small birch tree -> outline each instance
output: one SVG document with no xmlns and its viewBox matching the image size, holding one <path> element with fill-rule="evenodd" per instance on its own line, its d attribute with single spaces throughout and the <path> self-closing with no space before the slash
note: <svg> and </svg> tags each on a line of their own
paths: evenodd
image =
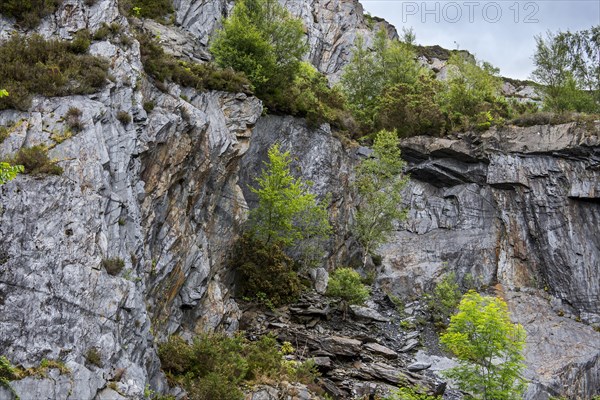
<svg viewBox="0 0 600 400">
<path fill-rule="evenodd" d="M 526 334 L 522 326 L 511 322 L 506 302 L 498 298 L 480 295 L 470 290 L 461 300 L 457 314 L 451 317 L 450 324 L 447 330 L 440 338 L 440 342 L 459 358 L 460 365 L 444 372 L 447 377 L 455 380 L 461 389 L 471 394 L 475 399 L 490 400 L 509 400 L 521 398 L 526 384 L 522 374 L 525 367 L 522 354 L 525 344 Z"/>
</svg>

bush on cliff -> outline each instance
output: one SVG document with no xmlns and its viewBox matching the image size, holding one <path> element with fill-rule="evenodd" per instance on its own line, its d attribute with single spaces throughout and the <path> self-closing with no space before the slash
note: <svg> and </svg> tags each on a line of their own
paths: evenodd
<svg viewBox="0 0 600 400">
<path fill-rule="evenodd" d="M 42 18 L 54 12 L 63 2 L 63 0 L 2 0 L 0 3 L 0 14 L 14 18 L 15 18 L 17 23 L 25 28 L 31 29 L 37 26 Z"/>
<path fill-rule="evenodd" d="M 312 362 L 301 363 L 289 362 L 285 360 L 274 337 L 268 335 L 262 336 L 257 341 L 250 341 L 240 334 L 230 337 L 219 334 L 205 334 L 194 338 L 191 345 L 178 336 L 172 336 L 164 343 L 159 346 L 159 356 L 164 370 L 170 383 L 180 385 L 187 391 L 190 399 L 197 400 L 240 400 L 245 397 L 240 389 L 242 384 L 264 380 L 295 381 L 312 384 L 318 375 Z"/>
<path fill-rule="evenodd" d="M 276 0 L 242 0 L 236 1 L 230 16 L 223 23 L 223 28 L 217 32 L 212 42 L 210 49 L 215 58 L 216 63 L 223 68 L 232 68 L 237 71 L 243 72 L 251 81 L 257 95 L 264 99 L 288 87 L 299 71 L 301 59 L 308 49 L 304 37 L 304 31 L 300 20 L 292 17 L 288 11 Z"/>
<path fill-rule="evenodd" d="M 28 36 L 14 35 L 7 40 L 0 44 L 0 81 L 5 89 L 9 92 L 10 96 L 0 98 L 0 110 L 10 108 L 25 110 L 29 108 L 32 95 L 37 94 L 49 97 L 79 94 L 90 94 L 98 91 L 105 85 L 108 75 L 108 62 L 104 59 L 86 54 L 81 54 L 82 50 L 81 43 L 74 43 L 58 40 L 47 40 L 39 35 Z"/>
<path fill-rule="evenodd" d="M 236 72 L 230 68 L 222 69 L 213 64 L 202 64 L 190 62 L 179 61 L 173 56 L 165 52 L 160 44 L 148 35 L 140 34 L 137 38 L 140 44 L 141 57 L 145 72 L 158 81 L 157 86 L 162 87 L 166 81 L 174 82 L 185 87 L 191 87 L 199 91 L 210 90 L 219 90 L 231 92 L 236 92 L 251 93 L 250 87 L 250 83 L 243 73 Z"/>
</svg>

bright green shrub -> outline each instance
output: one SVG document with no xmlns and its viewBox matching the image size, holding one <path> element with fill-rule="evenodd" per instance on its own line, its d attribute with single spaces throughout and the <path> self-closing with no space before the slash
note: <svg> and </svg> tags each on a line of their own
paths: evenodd
<svg viewBox="0 0 600 400">
<path fill-rule="evenodd" d="M 369 290 L 366 286 L 362 284 L 360 274 L 351 268 L 338 268 L 332 272 L 329 278 L 326 295 L 339 298 L 350 304 L 363 304 L 369 296 Z"/>
<path fill-rule="evenodd" d="M 281 152 L 278 144 L 273 144 L 268 151 L 268 161 L 259 176 L 255 179 L 257 186 L 250 189 L 258 196 L 258 206 L 250 211 L 249 221 L 251 234 L 266 245 L 273 244 L 280 244 L 285 247 L 290 247 L 306 239 L 316 237 L 327 238 L 331 232 L 331 228 L 324 202 L 318 203 L 316 196 L 308 191 L 311 183 L 300 178 L 295 178 L 291 172 L 291 166 L 292 159 L 289 151 Z"/>
<path fill-rule="evenodd" d="M 9 181 L 13 179 L 20 173 L 24 171 L 23 165 L 11 165 L 5 162 L 0 162 L 0 185 L 2 185 Z"/>
<path fill-rule="evenodd" d="M 498 298 L 480 295 L 470 290 L 461 300 L 456 314 L 452 316 L 447 331 L 440 336 L 440 342 L 456 355 L 460 365 L 443 372 L 445 376 L 455 381 L 461 390 L 465 391 L 476 399 L 511 400 L 521 398 L 526 385 L 522 373 L 525 368 L 524 358 L 522 354 L 525 344 L 526 332 L 520 324 L 512 324 L 506 303 Z"/>
<path fill-rule="evenodd" d="M 0 14 L 15 18 L 18 24 L 29 29 L 36 27 L 42 18 L 54 12 L 63 2 L 63 0 L 2 0 L 0 3 Z"/>
<path fill-rule="evenodd" d="M 30 106 L 32 94 L 37 94 L 49 97 L 54 96 L 63 96 L 77 94 L 88 94 L 96 92 L 105 85 L 107 76 L 108 64 L 104 59 L 84 54 L 79 54 L 85 46 L 81 43 L 74 45 L 69 42 L 57 40 L 46 40 L 37 34 L 30 37 L 14 35 L 0 45 L 0 85 L 10 92 L 10 96 L 0 98 L 0 110 L 10 108 L 25 110 Z"/>
</svg>

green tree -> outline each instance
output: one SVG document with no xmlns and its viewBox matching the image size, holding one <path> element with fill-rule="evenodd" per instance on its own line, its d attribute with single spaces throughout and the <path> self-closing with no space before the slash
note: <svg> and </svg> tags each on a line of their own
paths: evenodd
<svg viewBox="0 0 600 400">
<path fill-rule="evenodd" d="M 360 274 L 351 268 L 338 268 L 332 272 L 328 282 L 327 293 L 328 296 L 337 297 L 350 304 L 363 304 L 369 296 L 369 291 L 367 287 L 362 284 Z"/>
<path fill-rule="evenodd" d="M 401 207 L 401 191 L 409 179 L 403 173 L 404 162 L 401 158 L 398 135 L 395 131 L 382 130 L 378 132 L 374 140 L 372 157 L 366 159 L 358 166 L 354 185 L 358 194 L 358 208 L 356 213 L 354 230 L 357 237 L 364 249 L 363 266 L 364 266 L 371 251 L 386 241 L 393 230 L 393 223 L 406 218 L 406 210 Z"/>
<path fill-rule="evenodd" d="M 250 231 L 254 237 L 267 245 L 275 243 L 288 247 L 310 238 L 316 237 L 327 238 L 332 230 L 328 220 L 327 210 L 324 205 L 317 202 L 316 196 L 307 190 L 312 183 L 293 176 L 290 169 L 291 160 L 290 151 L 281 152 L 278 144 L 274 144 L 268 151 L 268 160 L 260 176 L 255 180 L 258 186 L 250 188 L 258 197 L 258 206 L 250 212 Z"/>
<path fill-rule="evenodd" d="M 395 129 L 400 137 L 406 137 L 423 134 L 434 135 L 441 134 L 445 127 L 445 116 L 436 100 L 437 93 L 442 90 L 442 83 L 438 81 L 428 73 L 422 73 L 413 84 L 401 83 L 388 87 L 381 95 L 377 112 L 376 121 L 377 128 L 391 130 Z"/>
<path fill-rule="evenodd" d="M 536 49 L 533 60 L 536 67 L 532 74 L 533 79 L 542 84 L 542 88 L 544 95 L 544 107 L 550 111 L 559 111 L 600 112 L 600 65 L 598 61 L 600 57 L 600 25 L 590 29 L 576 32 L 559 32 L 555 34 L 547 32 L 546 37 L 536 36 Z"/>
<path fill-rule="evenodd" d="M 237 71 L 244 72 L 253 84 L 258 96 L 268 96 L 283 90 L 292 82 L 300 67 L 301 60 L 308 48 L 305 42 L 303 26 L 300 20 L 291 17 L 288 11 L 275 0 L 241 0 L 236 2 L 230 17 L 223 22 L 223 28 L 216 33 L 210 48 L 217 64 L 222 67 L 230 67 Z"/>
<path fill-rule="evenodd" d="M 358 36 L 355 42 L 351 60 L 344 69 L 341 78 L 341 83 L 349 103 L 349 107 L 358 121 L 370 127 L 375 114 L 378 97 L 380 95 L 383 85 L 382 78 L 383 72 L 381 66 L 376 60 L 374 53 L 366 47 L 363 36 Z"/>
<path fill-rule="evenodd" d="M 446 376 L 456 381 L 460 388 L 477 399 L 490 400 L 509 400 L 520 398 L 525 388 L 525 381 L 521 374 L 525 367 L 522 353 L 525 343 L 526 334 L 522 326 L 511 322 L 506 303 L 498 298 L 480 295 L 472 290 L 463 296 L 459 305 L 457 314 L 451 317 L 450 325 L 445 333 L 441 335 L 440 342 L 458 357 L 460 365 L 444 372 Z"/>
<path fill-rule="evenodd" d="M 357 120 L 363 124 L 367 129 L 371 128 L 376 117 L 381 95 L 386 88 L 399 84 L 414 85 L 423 69 L 416 60 L 416 55 L 413 44 L 389 39 L 385 30 L 381 29 L 376 35 L 371 49 L 367 48 L 364 40 L 361 36 L 357 37 L 351 60 L 344 69 L 341 79 L 341 83 L 348 100 L 349 106 Z"/>
<path fill-rule="evenodd" d="M 478 62 L 459 53 L 455 53 L 450 56 L 447 64 L 448 68 L 448 76 L 445 89 L 439 93 L 439 102 L 443 111 L 448 115 L 453 128 L 468 128 L 473 120 L 480 114 L 490 112 L 493 118 L 508 117 L 508 106 L 505 100 L 500 94 L 502 83 L 498 69 L 486 62 Z"/>
</svg>

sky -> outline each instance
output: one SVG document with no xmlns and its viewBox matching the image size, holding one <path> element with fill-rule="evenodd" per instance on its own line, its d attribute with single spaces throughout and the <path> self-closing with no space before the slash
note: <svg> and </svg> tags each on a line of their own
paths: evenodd
<svg viewBox="0 0 600 400">
<path fill-rule="evenodd" d="M 448 49 L 468 50 L 481 60 L 487 61 L 499 68 L 501 75 L 519 79 L 529 79 L 534 68 L 532 58 L 535 51 L 535 35 L 544 35 L 548 30 L 555 32 L 568 30 L 573 31 L 587 29 L 600 24 L 600 0 L 540 0 L 532 1 L 498 0 L 494 1 L 480 0 L 435 1 L 429 0 L 404 1 L 400 0 L 360 0 L 365 10 L 373 16 L 382 17 L 395 26 L 400 35 L 403 27 L 412 27 L 416 35 L 416 44 L 427 45 L 439 45 Z"/>
</svg>

